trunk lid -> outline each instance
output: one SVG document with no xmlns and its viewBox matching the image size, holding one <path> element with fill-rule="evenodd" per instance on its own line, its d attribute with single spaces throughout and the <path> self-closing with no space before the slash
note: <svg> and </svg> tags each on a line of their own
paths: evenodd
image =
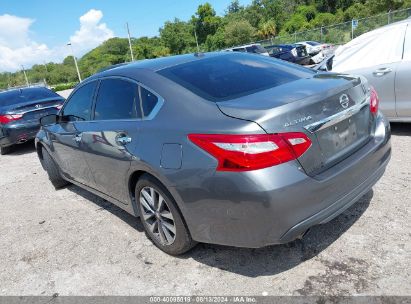
<svg viewBox="0 0 411 304">
<path fill-rule="evenodd" d="M 320 73 L 308 78 L 302 79 L 250 95 L 228 101 L 218 102 L 217 104 L 221 111 L 228 116 L 256 122 L 268 133 L 295 132 L 304 132 L 312 140 L 312 145 L 309 150 L 298 159 L 301 165 L 309 176 L 313 176 L 327 169 L 347 157 L 370 140 L 372 129 L 372 116 L 370 112 L 366 89 L 360 78 L 351 76 L 328 73 Z"/>
<path fill-rule="evenodd" d="M 58 107 L 62 105 L 65 99 L 56 97 L 49 98 L 33 101 L 24 102 L 8 106 L 3 109 L 4 114 L 19 114 L 23 115 L 22 120 L 29 122 L 34 121 L 38 121 L 42 117 L 48 115 L 57 113 Z"/>
</svg>

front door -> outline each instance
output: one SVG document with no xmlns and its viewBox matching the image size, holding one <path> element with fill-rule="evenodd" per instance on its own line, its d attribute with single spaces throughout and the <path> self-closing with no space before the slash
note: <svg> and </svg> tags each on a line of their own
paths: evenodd
<svg viewBox="0 0 411 304">
<path fill-rule="evenodd" d="M 82 136 L 87 130 L 88 121 L 90 121 L 92 104 L 97 81 L 86 84 L 77 89 L 69 98 L 65 104 L 61 114 L 62 121 L 48 129 L 53 148 L 53 156 L 58 163 L 64 175 L 73 180 L 86 185 L 92 185 L 94 181 L 83 152 Z"/>
<path fill-rule="evenodd" d="M 139 100 L 138 85 L 134 82 L 121 78 L 110 78 L 101 80 L 96 99 L 93 120 L 87 124 L 87 131 L 83 132 L 82 139 L 82 145 L 87 162 L 94 178 L 96 189 L 122 202 L 129 201 L 128 181 L 127 180 L 128 172 L 134 157 L 130 151 L 136 151 L 139 130 L 141 122 L 141 108 Z"/>
</svg>

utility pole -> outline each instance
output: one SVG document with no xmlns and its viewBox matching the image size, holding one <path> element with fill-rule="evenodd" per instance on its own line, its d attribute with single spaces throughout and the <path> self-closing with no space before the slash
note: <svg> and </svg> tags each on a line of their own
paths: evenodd
<svg viewBox="0 0 411 304">
<path fill-rule="evenodd" d="M 22 69 L 25 79 L 27 87 L 29 87 L 29 83 L 25 70 L 23 65 L 21 65 Z"/>
<path fill-rule="evenodd" d="M 132 47 L 130 34 L 128 22 L 126 22 L 126 26 L 128 34 L 128 38 L 130 51 L 131 55 L 131 61 L 134 61 L 134 57 Z"/>
<path fill-rule="evenodd" d="M 352 19 L 351 24 L 351 38 L 353 41 L 354 37 L 354 22 Z"/>
<path fill-rule="evenodd" d="M 46 74 L 46 75 L 43 79 L 44 84 L 47 85 L 47 83 L 46 79 L 48 75 L 48 71 L 46 62 L 44 60 L 43 63 L 45 68 Z"/>
<path fill-rule="evenodd" d="M 200 53 L 200 52 L 197 36 L 196 31 L 194 28 L 194 32 L 197 49 L 197 52 Z"/>
<path fill-rule="evenodd" d="M 323 42 L 323 26 L 321 26 L 321 35 L 320 42 Z"/>
<path fill-rule="evenodd" d="M 74 54 L 71 42 L 67 43 L 68 46 L 70 46 L 71 51 L 73 59 L 74 59 L 74 61 L 77 73 L 79 81 L 80 82 L 82 81 L 80 73 L 77 62 L 77 60 Z"/>
</svg>

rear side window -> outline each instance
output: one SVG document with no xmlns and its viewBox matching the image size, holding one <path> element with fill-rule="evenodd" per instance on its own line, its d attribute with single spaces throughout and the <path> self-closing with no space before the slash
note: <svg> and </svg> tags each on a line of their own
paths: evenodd
<svg viewBox="0 0 411 304">
<path fill-rule="evenodd" d="M 96 86 L 96 81 L 92 82 L 84 85 L 75 91 L 71 97 L 68 100 L 63 110 L 63 115 L 68 116 L 72 116 L 69 120 L 90 120 L 91 109 L 94 93 Z"/>
<path fill-rule="evenodd" d="M 174 66 L 158 71 L 158 73 L 177 83 L 196 94 L 202 97 L 215 102 L 227 100 L 251 94 L 287 83 L 293 81 L 313 75 L 315 72 L 306 68 L 296 66 L 267 57 L 238 53 L 226 54 L 194 61 Z"/>
<path fill-rule="evenodd" d="M 138 89 L 138 85 L 132 82 L 120 79 L 106 79 L 101 81 L 96 102 L 94 120 L 126 119 L 141 118 L 141 111 L 139 106 Z"/>
<path fill-rule="evenodd" d="M 146 89 L 142 87 L 140 87 L 141 89 L 141 99 L 143 112 L 145 117 L 149 116 L 152 112 L 154 108 L 157 104 L 159 100 L 158 101 L 158 97 L 151 92 Z"/>
</svg>

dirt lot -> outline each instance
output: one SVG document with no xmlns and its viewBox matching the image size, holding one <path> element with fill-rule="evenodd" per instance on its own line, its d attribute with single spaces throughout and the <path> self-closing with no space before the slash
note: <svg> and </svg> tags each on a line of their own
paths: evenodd
<svg viewBox="0 0 411 304">
<path fill-rule="evenodd" d="M 411 191 L 411 125 L 393 125 L 393 156 L 385 175 L 376 186 L 355 205 L 328 224 L 316 227 L 310 231 L 304 240 L 284 245 L 258 249 L 243 249 L 201 244 L 187 254 L 178 258 L 169 256 L 156 249 L 146 238 L 139 221 L 111 204 L 75 186 L 58 191 L 54 190 L 40 166 L 31 143 L 20 147 L 12 154 L 0 157 L 0 250 L 1 254 L 0 273 L 0 295 L 105 295 L 267 295 L 411 295 L 411 218 L 410 213 Z"/>
</svg>

